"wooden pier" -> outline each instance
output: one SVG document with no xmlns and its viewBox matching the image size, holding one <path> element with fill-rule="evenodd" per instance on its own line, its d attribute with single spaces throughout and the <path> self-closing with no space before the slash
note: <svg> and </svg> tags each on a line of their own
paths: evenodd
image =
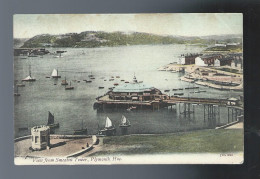
<svg viewBox="0 0 260 179">
<path fill-rule="evenodd" d="M 134 107 L 138 110 L 142 110 L 146 109 L 154 111 L 158 111 L 163 108 L 167 108 L 171 110 L 175 110 L 181 116 L 191 121 L 195 119 L 195 106 L 201 106 L 203 109 L 203 117 L 204 121 L 210 128 L 214 128 L 224 124 L 220 119 L 221 110 L 227 110 L 226 122 L 231 123 L 238 120 L 242 120 L 244 111 L 243 106 L 241 106 L 237 102 L 235 106 L 229 99 L 200 98 L 180 97 L 169 97 L 169 96 L 165 99 L 146 101 L 117 100 L 112 100 L 107 95 L 97 98 L 98 101 L 94 105 L 94 109 L 97 109 L 99 111 L 103 111 L 108 108 L 115 110 L 122 109 L 128 109 Z"/>
<path fill-rule="evenodd" d="M 153 110 L 158 110 L 162 108 L 171 106 L 181 103 L 187 104 L 187 106 L 185 104 L 185 107 L 190 108 L 190 105 L 188 105 L 189 104 L 200 105 L 207 105 L 214 106 L 212 105 L 225 106 L 229 106 L 233 108 L 235 108 L 239 110 L 243 110 L 243 107 L 236 105 L 228 105 L 229 100 L 227 99 L 223 99 L 205 98 L 201 98 L 181 97 L 169 97 L 169 96 L 165 99 L 155 100 L 145 101 L 141 101 L 121 100 L 115 100 L 109 99 L 108 95 L 107 95 L 97 98 L 97 102 L 95 102 L 94 107 L 94 109 L 103 109 L 107 107 L 116 109 L 121 108 L 128 108 L 132 106 L 136 107 L 139 109 L 146 109 L 148 108 Z"/>
</svg>

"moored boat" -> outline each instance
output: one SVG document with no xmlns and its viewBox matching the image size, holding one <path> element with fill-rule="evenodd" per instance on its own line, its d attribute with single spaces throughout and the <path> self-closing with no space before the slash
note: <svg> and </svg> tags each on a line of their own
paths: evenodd
<svg viewBox="0 0 260 179">
<path fill-rule="evenodd" d="M 36 81 L 36 79 L 31 76 L 31 66 L 29 66 L 29 76 L 25 77 L 27 78 L 22 79 L 22 81 L 31 82 Z"/>
<path fill-rule="evenodd" d="M 111 120 L 107 117 L 106 119 L 106 123 L 104 128 L 100 130 L 99 129 L 99 134 L 103 135 L 107 135 L 107 136 L 111 135 L 115 135 L 116 131 L 115 127 L 113 125 Z"/>
<path fill-rule="evenodd" d="M 127 111 L 132 111 L 137 109 L 137 107 L 136 106 L 132 106 L 128 108 L 127 107 Z"/>
<path fill-rule="evenodd" d="M 73 90 L 74 88 L 75 87 L 71 86 L 71 82 L 70 81 L 70 85 L 65 87 L 65 90 Z"/>
<path fill-rule="evenodd" d="M 58 74 L 58 70 L 54 69 L 53 70 L 51 76 L 53 78 L 61 78 L 60 74 L 59 76 Z"/>
<path fill-rule="evenodd" d="M 19 127 L 18 130 L 21 131 L 28 130 L 28 127 Z"/>
<path fill-rule="evenodd" d="M 174 95 L 179 95 L 180 96 L 185 94 L 183 93 L 174 93 Z"/>
<path fill-rule="evenodd" d="M 25 87 L 25 84 L 16 84 L 17 87 Z"/>
<path fill-rule="evenodd" d="M 48 119 L 47 127 L 48 126 L 51 128 L 58 128 L 59 127 L 59 123 L 54 123 L 54 115 L 49 112 Z"/>
<path fill-rule="evenodd" d="M 13 94 L 15 95 L 13 96 L 20 96 L 19 92 L 18 91 L 18 85 L 17 88 L 17 92 Z"/>
<path fill-rule="evenodd" d="M 121 121 L 119 125 L 119 127 L 130 127 L 131 125 L 129 120 L 127 119 L 126 118 L 123 114 L 121 120 Z"/>
<path fill-rule="evenodd" d="M 67 81 L 66 80 L 66 76 L 64 80 L 62 80 L 61 85 L 68 85 Z"/>
</svg>

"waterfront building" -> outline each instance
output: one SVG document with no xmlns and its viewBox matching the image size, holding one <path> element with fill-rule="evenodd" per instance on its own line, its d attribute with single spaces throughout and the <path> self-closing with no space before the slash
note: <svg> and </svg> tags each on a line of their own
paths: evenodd
<svg viewBox="0 0 260 179">
<path fill-rule="evenodd" d="M 200 66 L 207 66 L 207 65 L 201 57 L 196 57 L 195 60 L 195 65 Z"/>
<path fill-rule="evenodd" d="M 31 140 L 32 146 L 31 146 L 33 150 L 40 150 L 45 149 L 50 146 L 50 127 L 42 125 L 43 126 L 36 126 L 32 128 L 31 129 Z"/>
<path fill-rule="evenodd" d="M 167 97 L 167 95 L 163 95 L 161 91 L 160 90 L 153 87 L 145 84 L 143 83 L 139 83 L 136 78 L 135 76 L 132 83 L 126 83 L 122 85 L 116 86 L 112 91 L 108 92 L 109 98 L 109 99 L 116 100 L 121 100 L 140 101 L 148 101 L 155 100 L 166 99 Z"/>
<path fill-rule="evenodd" d="M 178 64 L 185 65 L 195 64 L 195 58 L 201 55 L 202 54 L 186 54 L 185 56 L 183 53 L 179 59 Z"/>
<path fill-rule="evenodd" d="M 232 61 L 231 62 L 231 68 L 238 69 L 238 70 L 242 70 L 243 68 L 243 58 L 242 53 L 235 53 L 233 54 L 229 54 L 229 59 L 230 57 Z"/>
<path fill-rule="evenodd" d="M 240 45 L 240 43 L 227 43 L 227 46 L 236 46 Z"/>
<path fill-rule="evenodd" d="M 227 45 L 223 43 L 216 43 L 215 46 L 218 47 L 226 47 Z"/>
<path fill-rule="evenodd" d="M 128 110 L 145 109 L 149 109 L 156 110 L 168 106 L 167 102 L 163 101 L 169 99 L 168 95 L 164 94 L 158 89 L 152 86 L 137 81 L 136 77 L 134 77 L 134 79 L 132 83 L 127 83 L 116 86 L 114 89 L 108 92 L 104 95 L 97 98 L 97 102 L 94 103 L 93 108 L 99 110 L 103 110 L 107 108 L 111 108 L 116 109 L 121 108 L 125 108 Z"/>
<path fill-rule="evenodd" d="M 220 60 L 220 66 L 231 66 L 232 59 L 229 57 L 224 57 L 218 60 Z"/>
<path fill-rule="evenodd" d="M 219 59 L 215 59 L 214 62 L 214 66 L 216 67 L 220 66 L 220 60 Z"/>
<path fill-rule="evenodd" d="M 200 56 L 199 56 L 195 58 L 195 65 L 200 66 L 223 66 L 222 63 L 224 62 L 221 62 L 223 58 L 224 57 L 220 54 L 208 54 Z"/>
</svg>

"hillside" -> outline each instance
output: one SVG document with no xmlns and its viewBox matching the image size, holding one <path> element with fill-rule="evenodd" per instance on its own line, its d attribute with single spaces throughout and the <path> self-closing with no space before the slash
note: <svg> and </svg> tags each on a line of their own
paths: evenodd
<svg viewBox="0 0 260 179">
<path fill-rule="evenodd" d="M 218 52 L 230 52 L 241 53 L 243 52 L 243 48 L 241 44 L 240 45 L 232 46 L 228 46 L 224 47 L 220 46 L 211 47 L 206 49 L 205 52 L 213 52 L 211 51 Z"/>
<path fill-rule="evenodd" d="M 134 45 L 158 44 L 201 44 L 203 45 L 208 44 L 212 44 L 215 42 L 214 39 L 208 38 L 193 37 L 171 36 L 165 36 L 146 33 L 134 32 L 130 33 L 118 32 L 114 32 L 90 31 L 86 31 L 79 33 L 71 33 L 59 35 L 54 35 L 46 34 L 38 35 L 26 41 L 21 47 L 24 48 L 48 47 L 89 47 L 87 48 L 106 46 L 111 46 Z"/>
</svg>

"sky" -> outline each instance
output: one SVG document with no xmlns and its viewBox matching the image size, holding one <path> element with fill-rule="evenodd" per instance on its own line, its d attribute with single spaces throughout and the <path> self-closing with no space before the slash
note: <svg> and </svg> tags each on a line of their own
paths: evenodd
<svg viewBox="0 0 260 179">
<path fill-rule="evenodd" d="M 192 36 L 222 35 L 229 34 L 236 34 L 243 35 L 243 15 L 240 13 L 189 13 L 178 14 L 164 13 L 162 14 L 17 14 L 13 16 L 13 32 L 14 38 L 30 38 L 36 35 L 43 34 L 53 34 L 78 33 L 85 31 L 101 31 L 112 32 L 116 31 L 131 32 L 143 32 L 161 35 Z"/>
</svg>

